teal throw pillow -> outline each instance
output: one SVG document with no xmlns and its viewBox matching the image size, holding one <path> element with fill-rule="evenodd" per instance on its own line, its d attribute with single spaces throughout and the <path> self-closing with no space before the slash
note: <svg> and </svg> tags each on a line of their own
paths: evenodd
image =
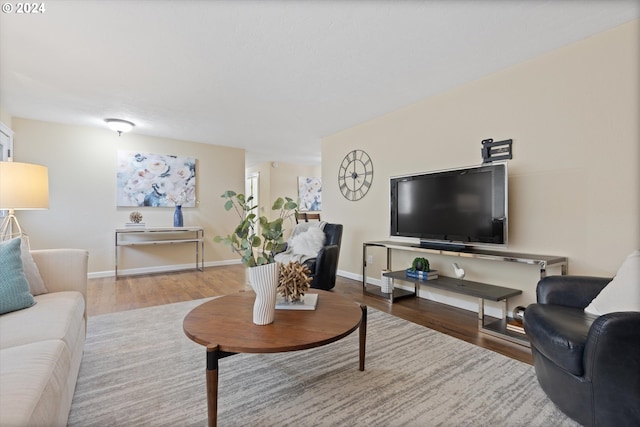
<svg viewBox="0 0 640 427">
<path fill-rule="evenodd" d="M 29 291 L 29 285 L 23 270 L 23 266 L 21 256 L 21 239 L 17 238 L 8 241 L 0 243 L 0 314 L 6 313 L 26 308 L 35 304 L 35 300 Z"/>
</svg>

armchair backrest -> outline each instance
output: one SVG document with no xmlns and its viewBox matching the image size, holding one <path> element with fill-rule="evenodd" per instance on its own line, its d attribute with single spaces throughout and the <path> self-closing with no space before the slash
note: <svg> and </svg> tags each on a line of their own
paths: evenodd
<svg viewBox="0 0 640 427">
<path fill-rule="evenodd" d="M 336 224 L 326 223 L 323 229 L 326 237 L 325 245 L 316 258 L 314 267 L 312 273 L 312 278 L 311 287 L 320 289 L 329 290 L 335 286 L 338 262 L 343 228 L 342 224 Z"/>
<path fill-rule="evenodd" d="M 339 247 L 341 246 L 341 241 L 343 228 L 343 224 L 338 224 L 326 223 L 324 229 L 324 231 L 326 238 L 325 246 L 335 245 Z"/>
</svg>

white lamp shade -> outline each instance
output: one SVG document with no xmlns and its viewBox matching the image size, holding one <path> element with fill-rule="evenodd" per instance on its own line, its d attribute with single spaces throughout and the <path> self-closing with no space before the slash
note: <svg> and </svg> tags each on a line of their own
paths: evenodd
<svg viewBox="0 0 640 427">
<path fill-rule="evenodd" d="M 49 205 L 48 174 L 48 168 L 40 165 L 16 162 L 10 162 L 2 161 L 0 164 L 0 209 L 21 210 L 44 209 L 48 209 Z"/>
</svg>

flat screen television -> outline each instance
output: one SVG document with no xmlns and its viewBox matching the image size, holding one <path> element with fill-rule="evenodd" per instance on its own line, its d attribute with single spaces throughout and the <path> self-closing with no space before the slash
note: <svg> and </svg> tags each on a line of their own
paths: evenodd
<svg viewBox="0 0 640 427">
<path fill-rule="evenodd" d="M 442 246 L 463 248 L 467 246 L 506 246 L 508 239 L 508 175 L 506 162 L 477 166 L 415 174 L 390 178 L 390 236 L 396 236 L 419 238 L 421 246 Z"/>
</svg>

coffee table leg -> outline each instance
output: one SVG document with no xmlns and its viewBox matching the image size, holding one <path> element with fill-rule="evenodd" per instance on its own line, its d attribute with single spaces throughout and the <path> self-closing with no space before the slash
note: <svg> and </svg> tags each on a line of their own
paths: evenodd
<svg viewBox="0 0 640 427">
<path fill-rule="evenodd" d="M 367 314 L 367 308 L 365 305 L 361 305 L 360 307 L 362 311 L 362 316 L 359 329 L 359 370 L 364 372 L 365 366 L 365 360 L 366 338 Z"/>
<path fill-rule="evenodd" d="M 208 427 L 215 427 L 217 424 L 217 406 L 218 384 L 218 364 L 219 354 L 217 346 L 209 347 L 208 345 L 207 350 L 206 383 L 207 391 L 208 421 Z"/>
</svg>

